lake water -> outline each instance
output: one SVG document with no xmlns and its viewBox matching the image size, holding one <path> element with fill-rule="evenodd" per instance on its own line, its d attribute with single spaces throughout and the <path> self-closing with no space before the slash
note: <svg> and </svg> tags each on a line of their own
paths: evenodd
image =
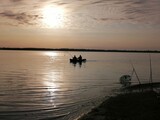
<svg viewBox="0 0 160 120">
<path fill-rule="evenodd" d="M 122 86 L 119 83 L 119 77 L 125 74 L 132 74 L 132 67 L 130 63 L 131 60 L 133 64 L 139 77 L 142 82 L 149 82 L 149 54 L 141 53 L 120 53 L 98 52 L 69 52 L 47 51 L 0 51 L 0 117 L 1 120 L 46 120 L 50 119 L 59 120 L 73 120 L 82 114 L 94 107 L 102 101 L 107 96 L 113 93 L 114 89 L 118 89 Z M 160 54 L 150 54 L 152 59 L 153 81 L 159 81 L 160 75 Z M 73 64 L 69 62 L 69 58 L 71 58 L 71 55 L 75 55 L 79 56 L 80 54 L 87 59 L 87 63 L 77 64 Z M 133 76 L 133 84 L 138 82 L 135 76 Z"/>
</svg>

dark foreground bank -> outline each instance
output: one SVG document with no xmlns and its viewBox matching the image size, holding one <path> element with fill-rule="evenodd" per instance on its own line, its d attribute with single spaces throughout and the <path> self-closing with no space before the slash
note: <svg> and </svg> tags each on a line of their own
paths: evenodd
<svg viewBox="0 0 160 120">
<path fill-rule="evenodd" d="M 158 95 L 158 94 L 153 91 L 147 91 L 145 92 L 126 93 L 125 93 L 112 97 L 111 97 L 100 105 L 99 107 L 95 108 L 89 113 L 85 115 L 81 118 L 78 120 L 160 120 L 160 99 Z"/>
</svg>

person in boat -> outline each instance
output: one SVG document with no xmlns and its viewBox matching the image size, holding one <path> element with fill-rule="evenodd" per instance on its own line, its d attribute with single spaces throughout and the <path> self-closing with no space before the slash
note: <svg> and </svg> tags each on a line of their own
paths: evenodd
<svg viewBox="0 0 160 120">
<path fill-rule="evenodd" d="M 82 61 L 82 57 L 81 54 L 78 58 L 79 61 Z"/>
<path fill-rule="evenodd" d="M 76 61 L 77 61 L 77 58 L 74 54 L 73 60 Z"/>
</svg>

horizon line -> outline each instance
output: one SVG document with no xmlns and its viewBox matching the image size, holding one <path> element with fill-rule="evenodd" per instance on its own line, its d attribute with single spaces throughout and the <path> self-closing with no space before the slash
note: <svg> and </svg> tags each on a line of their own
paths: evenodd
<svg viewBox="0 0 160 120">
<path fill-rule="evenodd" d="M 36 51 L 76 51 L 91 52 L 134 52 L 149 53 L 160 53 L 160 50 L 135 50 L 121 49 L 94 49 L 80 48 L 40 48 L 26 47 L 21 48 L 13 47 L 0 47 L 0 50 L 21 50 Z"/>
</svg>

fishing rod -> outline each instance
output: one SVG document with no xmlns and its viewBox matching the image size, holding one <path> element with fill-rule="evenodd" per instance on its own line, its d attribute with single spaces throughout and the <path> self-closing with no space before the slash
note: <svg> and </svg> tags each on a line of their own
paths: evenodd
<svg viewBox="0 0 160 120">
<path fill-rule="evenodd" d="M 152 77 L 152 64 L 151 59 L 151 55 L 149 53 L 150 65 L 150 83 L 152 83 L 153 82 Z"/>
<path fill-rule="evenodd" d="M 140 80 L 136 71 L 134 66 L 132 62 L 130 60 L 130 63 L 133 69 L 132 73 L 132 77 L 134 72 L 136 76 L 139 83 L 140 84 L 141 84 Z"/>
<path fill-rule="evenodd" d="M 73 56 L 71 53 L 67 52 L 72 58 Z"/>
</svg>

